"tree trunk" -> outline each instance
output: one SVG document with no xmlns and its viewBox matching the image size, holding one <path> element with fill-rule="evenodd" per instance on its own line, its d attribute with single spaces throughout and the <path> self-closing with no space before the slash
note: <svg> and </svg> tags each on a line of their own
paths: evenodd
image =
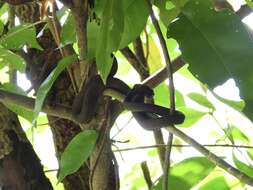
<svg viewBox="0 0 253 190">
<path fill-rule="evenodd" d="M 39 160 L 30 143 L 26 137 L 23 131 L 16 115 L 12 112 L 8 110 L 5 106 L 1 104 L 0 107 L 0 171 L 0 185 L 1 189 L 16 190 L 51 190 L 53 189 L 49 181 L 44 174 L 42 165 L 41 165 Z"/>
</svg>

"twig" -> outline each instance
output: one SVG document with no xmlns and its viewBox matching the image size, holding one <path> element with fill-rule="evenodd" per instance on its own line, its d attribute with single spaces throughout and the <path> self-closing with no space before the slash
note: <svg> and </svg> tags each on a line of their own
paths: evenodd
<svg viewBox="0 0 253 190">
<path fill-rule="evenodd" d="M 144 146 L 140 146 L 128 148 L 114 150 L 114 152 L 117 152 L 132 151 L 145 149 L 149 149 L 161 147 L 165 147 L 168 145 L 166 144 L 155 144 L 157 145 Z M 241 145 L 224 144 L 204 144 L 201 146 L 208 147 L 212 147 L 217 148 L 217 147 L 221 148 L 219 147 L 228 148 L 238 148 L 249 149 L 253 149 L 253 146 Z M 191 145 L 187 145 L 187 144 L 182 145 L 178 144 L 172 144 L 173 147 L 188 148 L 195 148 Z"/>
<path fill-rule="evenodd" d="M 169 79 L 170 95 L 170 104 L 171 112 L 174 112 L 175 108 L 175 97 L 174 92 L 175 94 L 173 79 L 173 69 L 172 65 L 168 51 L 165 40 L 163 36 L 162 32 L 159 25 L 158 21 L 155 17 L 154 13 L 152 9 L 152 5 L 150 2 L 150 0 L 147 0 L 147 2 L 150 14 L 151 19 L 153 24 L 155 28 L 161 45 L 163 53 L 167 67 L 167 74 Z"/>
<path fill-rule="evenodd" d="M 120 50 L 121 52 L 125 57 L 128 61 L 133 67 L 140 75 L 142 79 L 143 81 L 143 79 L 148 77 L 149 76 L 149 72 L 148 71 L 144 65 L 142 63 L 132 51 L 129 47 L 126 47 Z"/>
<path fill-rule="evenodd" d="M 148 33 L 145 27 L 144 33 L 145 31 L 146 43 L 146 55 L 145 59 L 148 60 L 149 54 L 149 42 Z"/>
<path fill-rule="evenodd" d="M 147 0 L 147 2 L 150 14 L 151 19 L 153 24 L 155 28 L 161 45 L 167 68 L 167 72 L 169 80 L 170 103 L 170 110 L 172 114 L 175 110 L 175 91 L 173 77 L 173 73 L 171 60 L 170 58 L 168 49 L 160 27 L 158 21 L 155 16 L 152 7 L 152 3 L 151 5 L 150 0 Z M 168 143 L 166 149 L 164 164 L 163 169 L 163 190 L 168 190 L 168 178 L 169 174 L 170 162 L 171 146 L 173 138 L 173 134 L 169 133 Z"/>
<path fill-rule="evenodd" d="M 153 185 L 153 182 L 152 182 L 148 166 L 147 167 L 147 163 L 148 162 L 145 161 L 141 162 L 141 166 L 142 172 L 144 176 L 144 178 L 148 187 L 148 189 L 151 189 Z"/>
<path fill-rule="evenodd" d="M 165 190 L 169 189 L 168 184 L 168 179 L 170 171 L 171 161 L 170 163 L 171 154 L 173 139 L 173 134 L 169 132 L 169 133 L 166 149 L 164 162 L 163 169 L 163 185 L 162 183 L 163 190 Z"/>
<path fill-rule="evenodd" d="M 128 127 L 129 122 L 130 123 L 133 118 L 133 116 L 131 116 L 123 126 L 119 129 L 118 130 L 111 138 L 112 139 L 114 139 L 127 125 Z"/>
<path fill-rule="evenodd" d="M 183 140 L 187 143 L 191 145 L 197 150 L 201 153 L 208 159 L 216 165 L 220 167 L 232 175 L 237 178 L 242 182 L 247 184 L 253 186 L 253 180 L 251 177 L 232 166 L 225 161 L 214 154 L 200 144 L 196 141 L 181 131 L 174 127 L 168 127 L 167 129 L 172 133 L 177 136 Z"/>
<path fill-rule="evenodd" d="M 56 11 L 56 2 L 52 2 L 52 16 L 46 15 L 47 17 L 47 21 L 49 28 L 50 31 L 53 37 L 56 44 L 59 49 L 62 56 L 63 57 L 64 57 L 75 54 L 74 53 L 74 51 L 72 51 L 67 47 L 61 47 L 60 37 L 61 27 L 59 21 L 57 20 Z M 67 67 L 67 69 L 73 88 L 75 93 L 77 94 L 78 90 L 77 85 L 77 81 L 76 81 L 73 73 L 71 67 Z"/>
<path fill-rule="evenodd" d="M 144 55 L 144 52 L 141 38 L 140 37 L 139 35 L 134 42 L 133 44 L 134 46 L 134 50 L 137 57 L 145 68 L 149 68 L 147 66 L 147 61 Z"/>
</svg>

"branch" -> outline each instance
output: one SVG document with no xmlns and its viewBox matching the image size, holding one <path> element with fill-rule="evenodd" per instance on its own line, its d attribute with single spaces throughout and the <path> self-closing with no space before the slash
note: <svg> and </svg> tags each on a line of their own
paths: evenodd
<svg viewBox="0 0 253 190">
<path fill-rule="evenodd" d="M 216 165 L 223 169 L 238 179 L 242 182 L 247 184 L 253 186 L 253 179 L 248 175 L 242 172 L 236 168 L 232 166 L 225 161 L 214 154 L 207 149 L 196 141 L 181 131 L 174 127 L 168 127 L 167 129 L 172 133 L 180 138 L 190 145 L 191 145 L 197 150 L 205 156 L 205 157 Z"/>
<path fill-rule="evenodd" d="M 141 146 L 140 146 L 128 148 L 114 150 L 114 152 L 118 152 L 131 151 L 137 150 L 148 149 L 161 147 L 165 147 L 168 145 L 166 144 L 155 144 L 157 145 Z M 216 147 L 233 148 L 238 148 L 249 149 L 253 149 L 253 146 L 240 145 L 226 144 L 204 144 L 201 146 L 208 147 Z M 172 144 L 173 147 L 188 148 L 194 148 L 193 146 L 186 144 L 181 145 L 179 144 Z"/>
<path fill-rule="evenodd" d="M 147 2 L 150 14 L 151 20 L 154 26 L 158 36 L 162 50 L 164 58 L 165 58 L 167 73 L 169 81 L 170 104 L 170 111 L 172 114 L 175 110 L 175 90 L 173 78 L 173 73 L 171 60 L 169 54 L 169 52 L 167 48 L 166 42 L 164 38 L 160 27 L 158 21 L 155 16 L 152 8 L 152 4 L 151 4 L 150 0 L 147 0 Z M 163 168 L 163 182 L 162 189 L 164 190 L 168 190 L 168 179 L 170 167 L 170 160 L 173 137 L 173 133 L 169 133 L 169 135 L 167 143 L 165 156 Z"/>
<path fill-rule="evenodd" d="M 144 177 L 145 180 L 149 190 L 152 188 L 153 184 L 152 180 L 151 180 L 149 168 L 148 169 L 147 162 L 145 161 L 141 163 L 141 167 Z"/>
<path fill-rule="evenodd" d="M 147 69 L 137 57 L 132 51 L 129 47 L 126 47 L 120 50 L 121 52 L 125 57 L 128 61 L 133 67 L 140 75 L 142 79 L 147 78 L 149 75 L 149 73 Z"/>
<path fill-rule="evenodd" d="M 140 37 L 139 35 L 133 43 L 135 53 L 137 57 L 145 68 L 147 68 L 147 65 L 148 67 L 147 61 L 144 54 L 143 46 L 142 41 Z"/>
<path fill-rule="evenodd" d="M 142 84 L 148 85 L 149 87 L 154 88 L 164 81 L 168 76 L 167 73 L 167 69 L 168 68 L 164 67 L 153 74 L 142 82 Z M 172 70 L 174 74 L 177 71 L 186 64 L 183 60 L 181 56 L 180 56 L 173 61 L 172 62 Z"/>
<path fill-rule="evenodd" d="M 241 19 L 245 18 L 247 16 L 252 13 L 252 9 L 247 5 L 242 5 L 238 11 L 236 13 L 240 18 Z"/>
<path fill-rule="evenodd" d="M 13 104 L 24 107 L 25 108 L 31 111 L 35 110 L 34 109 L 35 103 L 35 99 L 20 95 L 2 90 L 0 88 L 0 102 L 4 103 L 5 104 Z M 48 103 L 46 101 L 43 106 L 42 111 L 50 115 L 58 117 L 65 119 L 71 120 L 75 122 L 76 122 L 71 113 L 72 113 L 71 108 L 64 106 L 60 105 L 52 106 Z"/>
</svg>

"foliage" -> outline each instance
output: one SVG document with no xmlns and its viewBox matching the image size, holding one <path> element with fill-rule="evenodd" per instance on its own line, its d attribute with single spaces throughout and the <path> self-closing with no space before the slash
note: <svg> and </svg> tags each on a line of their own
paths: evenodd
<svg viewBox="0 0 253 190">
<path fill-rule="evenodd" d="M 62 155 L 60 163 L 60 167 L 61 167 L 58 178 L 59 181 L 62 181 L 64 177 L 73 173 L 77 171 L 88 158 L 91 153 L 97 139 L 97 135 L 96 131 L 90 130 L 91 131 L 87 130 L 82 132 L 77 135 L 72 139 Z"/>
<path fill-rule="evenodd" d="M 253 34 L 233 11 L 227 10 L 217 12 L 212 0 L 152 0 L 154 9 L 162 32 L 169 50 L 169 54 L 172 60 L 180 55 L 187 65 L 174 74 L 176 101 L 176 109 L 182 111 L 186 117 L 185 122 L 177 127 L 196 140 L 205 144 L 213 144 L 218 143 L 235 145 L 238 143 L 249 146 L 252 144 L 253 94 L 251 87 L 253 86 L 252 51 L 253 47 L 252 38 Z M 135 47 L 133 43 L 139 36 L 143 44 L 144 55 L 148 63 L 150 75 L 164 67 L 161 45 L 158 39 L 156 30 L 149 18 L 149 11 L 146 0 L 96 0 L 93 11 L 96 15 L 96 19 L 90 19 L 87 24 L 87 31 L 88 61 L 96 60 L 98 71 L 101 76 L 105 80 L 110 71 L 112 64 L 112 52 L 117 57 L 119 64 L 119 77 L 131 86 L 139 82 L 139 76 L 133 68 L 127 64 L 127 59 L 120 53 L 122 48 L 129 47 L 134 53 Z M 229 181 L 230 176 L 223 171 L 224 176 L 215 173 L 215 165 L 206 157 L 201 157 L 189 147 L 173 148 L 171 159 L 173 163 L 169 177 L 169 189 L 176 189 L 185 190 L 197 187 L 202 190 L 210 189 L 214 186 L 221 190 L 232 189 L 233 184 L 245 185 L 237 180 Z M 0 89 L 24 96 L 32 96 L 8 79 L 11 70 L 16 70 L 23 74 L 26 69 L 26 60 L 20 56 L 19 50 L 33 48 L 44 51 L 37 41 L 38 36 L 35 27 L 38 23 L 18 25 L 6 32 L 6 25 L 7 21 L 4 16 L 9 8 L 5 5 L 0 8 Z M 61 156 L 59 169 L 58 181 L 62 181 L 67 176 L 77 171 L 88 158 L 92 152 L 99 134 L 92 130 L 85 130 L 74 137 Z M 127 162 L 120 163 L 120 167 L 126 164 L 128 169 L 135 165 L 126 176 L 126 171 L 122 171 L 122 180 L 132 184 L 131 189 L 137 189 L 146 188 L 145 181 L 138 166 L 139 162 L 146 160 L 150 165 L 150 171 L 155 190 L 162 189 L 162 170 L 159 164 L 157 151 L 151 153 L 143 149 L 136 156 L 133 152 L 123 153 L 123 158 L 128 157 Z M 46 97 L 49 91 L 61 72 L 78 59 L 78 55 L 63 58 L 58 62 L 55 68 L 41 84 L 36 94 L 36 101 L 34 111 L 30 111 L 18 105 L 3 102 L 5 106 L 30 122 L 35 121 L 39 115 Z M 252 149 L 236 151 L 227 146 L 225 151 L 216 147 L 220 155 L 233 162 L 236 168 L 252 177 L 253 173 L 252 167 L 253 153 Z M 112 132 L 116 131 L 116 139 L 120 141 L 131 140 L 126 146 L 147 146 L 151 139 L 150 133 L 142 131 L 138 126 L 131 126 L 121 131 L 113 127 Z M 61 10 L 62 23 L 61 38 L 61 47 L 69 45 L 75 48 L 77 44 L 75 19 L 71 11 L 65 8 Z M 154 102 L 159 105 L 170 107 L 169 92 L 166 81 L 154 88 Z M 235 82 L 235 86 L 226 87 L 226 82 L 231 79 Z M 176 137 L 174 143 L 180 146 L 184 145 L 181 139 Z M 121 126 L 126 122 L 125 114 L 123 119 L 118 119 L 117 123 Z M 125 148 L 125 143 L 114 142 L 119 149 Z M 43 130 L 35 132 L 35 137 L 47 132 Z M 122 189 L 129 189 L 128 185 L 123 183 Z M 252 9 L 252 1 L 245 1 Z M 220 86 L 223 93 L 215 91 Z M 130 125 L 136 125 L 132 120 Z M 30 127 L 27 134 L 31 133 Z"/>
</svg>

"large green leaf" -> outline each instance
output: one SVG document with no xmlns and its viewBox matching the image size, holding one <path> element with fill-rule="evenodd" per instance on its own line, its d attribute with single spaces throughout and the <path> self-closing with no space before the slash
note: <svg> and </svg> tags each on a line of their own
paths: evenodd
<svg viewBox="0 0 253 190">
<path fill-rule="evenodd" d="M 96 55 L 97 41 L 97 35 L 100 28 L 100 26 L 96 23 L 98 22 L 93 21 L 92 22 L 88 22 L 87 27 L 88 44 L 88 55 L 87 59 L 89 60 L 93 59 Z"/>
<path fill-rule="evenodd" d="M 101 16 L 101 24 L 99 32 L 97 37 L 96 56 L 98 67 L 103 79 L 106 78 L 111 68 L 112 61 L 111 57 L 111 53 L 128 45 L 132 41 L 138 37 L 145 27 L 148 16 L 148 11 L 147 6 L 145 0 L 125 0 L 121 1 L 113 0 L 103 0 L 98 3 L 99 7 L 97 11 L 99 12 L 103 9 Z"/>
<path fill-rule="evenodd" d="M 39 112 L 40 112 L 47 94 L 51 88 L 53 84 L 62 71 L 72 63 L 78 60 L 77 56 L 75 55 L 71 55 L 73 56 L 66 57 L 62 59 L 58 62 L 57 66 L 49 75 L 43 82 L 40 86 L 37 92 L 37 94 L 34 111 L 34 121 L 35 123 L 37 116 L 38 118 Z"/>
<path fill-rule="evenodd" d="M 193 72 L 198 79 L 207 84 L 212 88 L 223 83 L 230 78 L 233 78 L 240 89 L 241 97 L 246 101 L 246 106 L 244 109 L 245 114 L 251 118 L 253 118 L 253 92 L 250 88 L 253 84 L 253 72 L 252 67 L 253 53 L 252 55 L 253 44 L 249 35 L 243 24 L 237 16 L 231 12 L 227 11 L 217 12 L 214 10 L 213 5 L 210 0 L 191 0 L 181 9 L 182 13 L 168 28 L 168 37 L 174 38 L 178 41 L 184 60 L 190 64 L 189 68 L 191 72 Z"/>
<path fill-rule="evenodd" d="M 28 45 L 31 48 L 36 48 L 42 50 L 41 46 L 38 43 L 36 39 L 36 32 L 35 28 L 33 24 L 22 24 L 24 25 L 20 25 L 11 29 L 10 30 L 7 34 L 0 38 L 0 45 L 8 49 L 19 49 L 23 47 L 24 45 Z"/>
<path fill-rule="evenodd" d="M 206 158 L 204 157 L 194 157 L 183 160 L 182 162 L 181 162 L 172 166 L 170 173 L 168 182 L 169 184 L 169 188 L 172 189 L 188 190 L 195 186 L 196 185 L 207 176 L 208 176 L 211 171 L 215 168 L 215 165 Z M 154 190 L 160 190 L 162 185 L 162 179 L 161 177 L 158 183 L 154 188 Z"/>
<path fill-rule="evenodd" d="M 105 79 L 110 71 L 110 70 L 112 63 L 111 53 L 115 50 L 117 50 L 120 44 L 124 28 L 124 20 L 123 5 L 122 1 L 114 0 L 107 0 L 103 11 L 100 30 L 98 34 L 97 42 L 96 59 L 98 67 L 103 79 Z"/>
<path fill-rule="evenodd" d="M 4 66 L 8 66 L 12 68 L 14 68 L 21 72 L 24 72 L 25 70 L 25 60 L 24 62 L 23 58 L 16 54 L 6 49 L 4 49 L 0 48 L 0 69 L 4 67 Z"/>
<path fill-rule="evenodd" d="M 146 0 L 123 0 L 122 3 L 123 3 L 124 19 L 124 29 L 119 49 L 123 48 L 128 45 L 131 41 L 135 40 L 138 35 L 144 30 L 147 20 L 149 13 L 146 2 Z"/>
<path fill-rule="evenodd" d="M 60 170 L 58 180 L 61 181 L 68 175 L 73 173 L 77 171 L 88 158 L 92 151 L 97 139 L 98 135 L 96 131 L 92 130 L 87 130 L 78 134 L 73 138 L 65 149 L 61 157 L 60 164 Z"/>
</svg>

